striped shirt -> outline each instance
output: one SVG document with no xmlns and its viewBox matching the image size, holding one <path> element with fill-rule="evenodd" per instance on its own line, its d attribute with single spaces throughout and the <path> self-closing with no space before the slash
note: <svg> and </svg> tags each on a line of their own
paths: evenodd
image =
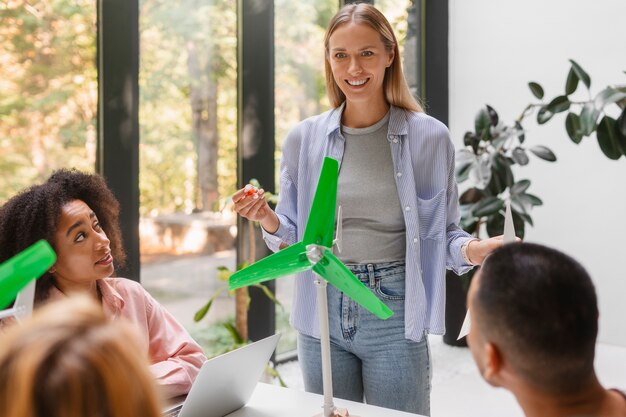
<svg viewBox="0 0 626 417">
<path fill-rule="evenodd" d="M 460 216 L 457 187 L 454 176 L 454 148 L 445 125 L 426 114 L 407 111 L 391 106 L 387 137 L 391 150 L 398 196 L 403 211 L 406 233 L 405 338 L 419 342 L 426 333 L 444 334 L 445 284 L 445 272 L 446 266 L 461 275 L 472 267 L 464 262 L 460 247 L 473 238 L 458 226 Z M 280 170 L 280 192 L 276 212 L 280 222 L 278 230 L 272 235 L 263 230 L 264 239 L 271 250 L 277 251 L 282 242 L 290 245 L 302 239 L 323 161 L 326 156 L 342 161 L 345 143 L 340 127 L 343 106 L 304 120 L 291 130 L 284 142 Z M 319 323 L 313 272 L 307 271 L 299 274 L 296 280 L 291 318 L 291 323 L 300 333 L 319 338 Z M 367 192 L 367 184 L 363 184 L 363 191 Z"/>
</svg>

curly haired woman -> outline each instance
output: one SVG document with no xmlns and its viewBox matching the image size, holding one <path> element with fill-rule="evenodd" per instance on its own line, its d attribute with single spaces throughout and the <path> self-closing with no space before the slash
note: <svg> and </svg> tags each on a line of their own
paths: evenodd
<svg viewBox="0 0 626 417">
<path fill-rule="evenodd" d="M 135 325 L 143 346 L 149 354 L 153 374 L 168 396 L 177 396 L 188 392 L 202 364 L 206 359 L 200 347 L 174 317 L 168 312 L 136 282 L 121 278 L 111 278 L 115 270 L 114 265 L 123 266 L 125 258 L 118 221 L 119 204 L 101 176 L 72 170 L 58 170 L 43 184 L 34 186 L 16 195 L 0 208 L 0 263 L 5 261 L 40 239 L 46 239 L 57 253 L 57 261 L 36 283 L 35 308 L 50 301 L 64 298 L 69 294 L 77 292 L 86 293 L 101 304 L 106 317 L 110 319 L 124 318 Z"/>
</svg>

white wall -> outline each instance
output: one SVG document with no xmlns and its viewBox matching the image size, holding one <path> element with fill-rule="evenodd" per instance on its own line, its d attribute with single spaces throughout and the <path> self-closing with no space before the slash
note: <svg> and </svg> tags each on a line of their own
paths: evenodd
<svg viewBox="0 0 626 417">
<path fill-rule="evenodd" d="M 462 138 L 465 131 L 473 128 L 474 115 L 482 104 L 487 103 L 497 110 L 501 118 L 510 124 L 533 98 L 527 86 L 528 81 L 537 81 L 543 86 L 549 99 L 562 93 L 569 68 L 568 57 L 576 60 L 592 77 L 591 89 L 594 94 L 608 84 L 626 84 L 626 23 L 626 0 L 450 0 L 450 126 L 452 137 L 458 147 L 462 146 Z M 557 154 L 558 161 L 552 164 L 531 156 L 531 164 L 515 169 L 516 179 L 528 178 L 533 182 L 529 191 L 543 199 L 544 206 L 536 207 L 532 215 L 536 225 L 527 231 L 526 240 L 553 246 L 575 257 L 587 268 L 595 281 L 600 303 L 600 342 L 626 346 L 626 190 L 626 157 L 612 162 L 601 153 L 594 135 L 578 146 L 569 140 L 564 128 L 565 113 L 543 126 L 539 126 L 533 121 L 525 124 L 528 144 L 546 144 Z"/>
</svg>

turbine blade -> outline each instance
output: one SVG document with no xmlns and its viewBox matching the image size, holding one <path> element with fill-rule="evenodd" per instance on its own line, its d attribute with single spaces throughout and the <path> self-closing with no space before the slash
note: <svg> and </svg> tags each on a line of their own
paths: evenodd
<svg viewBox="0 0 626 417">
<path fill-rule="evenodd" d="M 390 309 L 379 299 L 337 258 L 326 248 L 323 258 L 313 266 L 313 271 L 325 279 L 331 284 L 346 294 L 362 306 L 373 314 L 382 319 L 387 319 L 393 315 L 393 311 Z"/>
<path fill-rule="evenodd" d="M 243 287 L 278 278 L 306 270 L 312 266 L 306 255 L 306 248 L 304 244 L 300 242 L 287 247 L 267 257 L 262 259 L 247 267 L 233 274 L 229 280 L 229 289 L 232 290 Z"/>
<path fill-rule="evenodd" d="M 3 309 L 14 300 L 16 296 L 28 283 L 44 274 L 56 261 L 56 255 L 48 243 L 44 240 L 40 240 L 31 246 L 0 265 L 0 309 Z"/>
<path fill-rule="evenodd" d="M 337 160 L 326 157 L 323 164 L 307 224 L 302 242 L 306 245 L 311 244 L 315 244 L 330 248 L 333 243 L 333 234 L 334 230 L 336 202 L 337 186 L 339 165 Z"/>
</svg>

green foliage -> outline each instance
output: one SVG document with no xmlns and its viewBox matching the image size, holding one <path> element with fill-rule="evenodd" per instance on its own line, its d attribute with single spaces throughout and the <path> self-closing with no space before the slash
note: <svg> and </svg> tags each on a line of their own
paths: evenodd
<svg viewBox="0 0 626 417">
<path fill-rule="evenodd" d="M 589 90 L 591 83 L 590 75 L 576 62 L 570 59 L 571 64 L 565 84 L 565 93 L 544 102 L 529 104 L 518 119 L 509 125 L 504 125 L 493 108 L 488 105 L 480 109 L 475 118 L 474 131 L 467 131 L 464 136 L 464 148 L 458 151 L 456 177 L 459 184 L 470 179 L 474 184 L 460 196 L 461 212 L 461 227 L 477 236 L 481 233 L 481 225 L 486 225 L 487 235 L 492 236 L 502 234 L 504 225 L 504 201 L 511 200 L 512 214 L 517 236 L 523 238 L 526 224 L 533 225 L 530 213 L 533 207 L 544 204 L 540 198 L 527 192 L 532 183 L 528 180 L 515 181 L 511 166 L 516 165 L 524 166 L 529 164 L 528 152 L 545 161 L 555 162 L 558 158 L 547 146 L 539 145 L 527 149 L 524 145 L 525 138 L 523 122 L 537 109 L 537 124 L 549 123 L 557 113 L 568 112 L 565 121 L 565 129 L 570 139 L 577 145 L 586 137 L 597 131 L 597 138 L 601 151 L 609 158 L 614 160 L 626 155 L 626 85 L 607 86 L 594 97 L 584 101 L 575 101 L 570 97 L 577 89 L 580 81 Z M 535 98 L 542 100 L 545 95 L 543 87 L 537 82 L 529 82 L 528 86 Z M 619 108 L 620 116 L 616 119 L 608 115 L 607 110 Z"/>
</svg>

